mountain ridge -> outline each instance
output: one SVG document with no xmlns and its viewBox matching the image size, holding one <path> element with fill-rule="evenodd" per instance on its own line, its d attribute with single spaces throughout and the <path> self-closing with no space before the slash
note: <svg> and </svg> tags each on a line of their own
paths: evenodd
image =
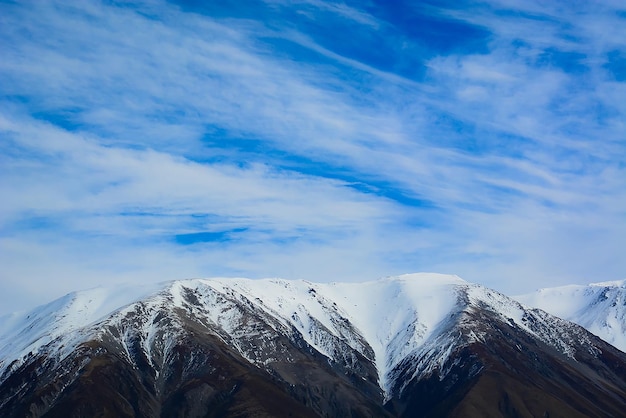
<svg viewBox="0 0 626 418">
<path fill-rule="evenodd" d="M 192 416 L 211 416 L 207 410 L 223 410 L 226 417 L 238 409 L 250 412 L 253 404 L 270 415 L 287 416 L 287 411 L 336 416 L 462 416 L 470 410 L 495 408 L 535 414 L 569 408 L 572 417 L 578 409 L 613 417 L 626 402 L 626 355 L 574 324 L 537 309 L 531 309 L 495 291 L 453 276 L 419 273 L 360 283 L 317 283 L 276 279 L 194 279 L 139 288 L 97 289 L 70 294 L 21 316 L 4 317 L 0 324 L 0 408 L 35 417 L 61 410 L 76 415 L 100 404 L 101 412 L 112 405 L 124 416 L 157 416 L 180 407 Z M 111 384 L 120 379 L 125 389 L 114 390 L 90 378 L 94 373 Z M 546 404 L 528 405 L 526 398 L 513 396 L 516 389 L 530 398 L 542 396 Z M 253 393 L 257 388 L 282 401 L 275 405 Z M 89 393 L 105 390 L 109 400 L 94 400 Z M 497 383 L 503 388 L 488 396 L 481 392 Z M 143 400 L 141 404 L 128 404 L 129 397 Z M 598 405 L 591 405 L 590 398 L 599 398 Z M 580 389 L 570 382 L 585 382 Z"/>
<path fill-rule="evenodd" d="M 626 352 L 626 279 L 620 280 L 599 282 L 586 285 L 570 285 L 540 289 L 534 292 L 513 297 L 526 305 L 542 309 L 554 315 L 581 325 L 587 330 L 613 345 L 622 351 Z"/>
</svg>

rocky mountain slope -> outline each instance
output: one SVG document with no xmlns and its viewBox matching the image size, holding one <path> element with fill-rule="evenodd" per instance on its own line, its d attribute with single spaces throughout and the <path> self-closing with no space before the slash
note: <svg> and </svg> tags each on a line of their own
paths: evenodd
<svg viewBox="0 0 626 418">
<path fill-rule="evenodd" d="M 328 416 L 332 417 L 389 416 L 620 416 L 626 408 L 626 355 L 577 325 L 523 305 L 496 292 L 451 276 L 416 274 L 363 283 L 312 283 L 304 281 L 225 279 L 176 281 L 152 288 L 97 289 L 74 293 L 26 314 L 0 319 L 0 411 L 8 417 L 165 416 Z"/>
</svg>

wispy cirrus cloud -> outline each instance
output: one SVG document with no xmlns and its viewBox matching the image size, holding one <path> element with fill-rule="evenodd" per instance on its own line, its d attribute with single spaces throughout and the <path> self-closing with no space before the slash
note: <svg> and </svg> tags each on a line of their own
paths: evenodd
<svg viewBox="0 0 626 418">
<path fill-rule="evenodd" d="M 0 190 L 5 202 L 0 209 L 0 263 L 8 310 L 25 300 L 40 302 L 53 293 L 113 280 L 160 280 L 193 276 L 228 275 L 302 277 L 315 280 L 354 280 L 418 270 L 449 272 L 507 291 L 518 292 L 546 284 L 622 277 L 626 265 L 620 251 L 626 244 L 626 132 L 624 13 L 619 4 L 579 4 L 496 1 L 445 6 L 434 2 L 420 4 L 349 3 L 313 0 L 294 3 L 274 1 L 233 5 L 158 1 L 120 4 L 91 1 L 69 6 L 60 2 L 2 3 L 0 82 Z"/>
</svg>

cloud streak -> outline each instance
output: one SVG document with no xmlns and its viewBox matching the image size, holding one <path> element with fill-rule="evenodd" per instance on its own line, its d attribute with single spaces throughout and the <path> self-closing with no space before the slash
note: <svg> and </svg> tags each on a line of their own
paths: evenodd
<svg viewBox="0 0 626 418">
<path fill-rule="evenodd" d="M 271 1 L 231 9 L 154 1 L 120 5 L 91 1 L 72 7 L 60 2 L 2 3 L 0 82 L 0 190 L 5 202 L 0 209 L 0 259 L 6 311 L 43 301 L 63 292 L 108 281 L 141 281 L 217 275 L 301 277 L 314 280 L 357 280 L 410 271 L 438 271 L 456 274 L 510 292 L 523 292 L 542 285 L 623 278 L 626 229 L 626 88 L 618 57 L 625 56 L 624 13 L 618 4 L 572 5 L 506 1 L 464 4 L 455 8 L 398 6 L 397 10 L 382 5 L 317 1 L 292 3 Z"/>
</svg>

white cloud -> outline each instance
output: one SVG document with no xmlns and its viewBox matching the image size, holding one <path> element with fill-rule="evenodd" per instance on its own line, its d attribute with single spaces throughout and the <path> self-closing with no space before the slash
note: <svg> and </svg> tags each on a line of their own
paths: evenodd
<svg viewBox="0 0 626 418">
<path fill-rule="evenodd" d="M 439 12 L 492 31 L 484 52 L 411 57 L 416 66 L 426 60 L 426 74 L 412 79 L 341 54 L 290 24 L 203 16 L 160 2 L 149 3 L 149 14 L 93 1 L 70 7 L 55 2 L 6 5 L 0 30 L 4 58 L 1 62 L 0 171 L 0 239 L 3 288 L 17 301 L 34 292 L 41 303 L 48 292 L 60 292 L 112 280 L 159 280 L 219 274 L 301 277 L 313 280 L 349 280 L 420 270 L 448 272 L 517 293 L 555 282 L 619 279 L 626 267 L 619 251 L 626 246 L 623 220 L 626 213 L 625 85 L 603 68 L 607 52 L 624 47 L 623 18 L 610 10 L 570 9 L 537 2 L 493 2 L 472 9 Z M 379 19 L 346 4 L 311 0 L 300 3 L 314 19 L 323 10 L 372 31 L 382 28 Z M 568 63 L 541 61 L 542 54 L 553 50 L 580 54 L 586 72 L 568 71 Z M 178 245 L 175 235 L 232 231 L 232 239 L 191 245 Z M 282 51 L 278 39 L 308 51 L 314 58 Z M 406 38 L 395 54 L 414 50 Z"/>
</svg>

